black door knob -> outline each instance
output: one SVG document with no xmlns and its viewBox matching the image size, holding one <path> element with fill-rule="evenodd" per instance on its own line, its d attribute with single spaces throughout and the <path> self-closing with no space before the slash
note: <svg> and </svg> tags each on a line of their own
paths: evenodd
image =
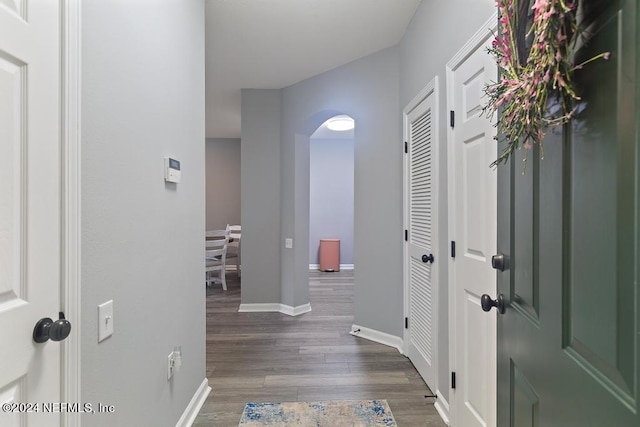
<svg viewBox="0 0 640 427">
<path fill-rule="evenodd" d="M 65 319 L 65 316 L 63 312 L 59 312 L 59 320 L 54 321 L 50 318 L 41 318 L 36 324 L 33 331 L 33 340 L 37 343 L 44 343 L 50 339 L 53 341 L 61 341 L 65 339 L 69 336 L 71 329 L 71 323 Z"/>
<path fill-rule="evenodd" d="M 433 264 L 434 260 L 434 258 L 433 254 L 429 254 L 429 255 L 424 254 L 421 258 L 423 263 L 429 262 Z"/>
<path fill-rule="evenodd" d="M 500 314 L 504 314 L 505 310 L 504 296 L 501 294 L 499 294 L 496 300 L 492 300 L 490 296 L 484 293 L 481 297 L 481 306 L 483 311 L 488 312 L 490 311 L 492 307 L 496 307 L 496 308 Z"/>
</svg>

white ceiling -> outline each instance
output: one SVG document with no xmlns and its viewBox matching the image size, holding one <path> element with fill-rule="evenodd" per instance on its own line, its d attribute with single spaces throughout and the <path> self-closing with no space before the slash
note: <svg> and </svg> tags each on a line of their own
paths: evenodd
<svg viewBox="0 0 640 427">
<path fill-rule="evenodd" d="M 396 44 L 400 41 L 421 0 L 206 0 L 206 135 L 210 138 L 232 138 L 240 136 L 240 88 L 277 89 L 282 88 Z"/>
</svg>

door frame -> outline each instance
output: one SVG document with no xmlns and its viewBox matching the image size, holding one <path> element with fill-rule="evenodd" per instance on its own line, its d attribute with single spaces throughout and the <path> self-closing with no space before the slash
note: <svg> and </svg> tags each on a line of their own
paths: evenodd
<svg viewBox="0 0 640 427">
<path fill-rule="evenodd" d="M 81 403 L 81 290 L 80 286 L 81 274 L 81 211 L 80 207 L 81 185 L 81 158 L 80 154 L 81 114 L 81 0 L 62 0 L 60 4 L 61 34 L 60 56 L 61 76 L 61 146 L 61 219 L 61 247 L 60 308 L 72 323 L 72 333 L 61 344 L 61 402 Z M 62 426 L 75 427 L 81 425 L 80 413 L 63 413 L 61 419 Z"/>
<path fill-rule="evenodd" d="M 498 29 L 498 16 L 496 11 L 491 16 L 455 55 L 446 65 L 446 85 L 447 111 L 455 111 L 453 79 L 454 72 L 478 49 L 491 37 L 496 36 Z M 455 282 L 456 278 L 454 261 L 452 257 L 448 255 L 448 275 L 449 279 L 448 288 L 449 364 L 451 372 L 455 372 L 456 366 L 456 317 Z M 454 163 L 455 159 L 454 152 L 454 129 L 448 124 L 447 129 L 447 159 L 448 217 L 453 218 L 455 214 L 455 184 Z M 450 409 L 449 414 L 452 425 L 455 425 L 457 412 L 455 399 L 450 396 Z M 454 241 L 454 221 L 448 220 L 448 239 Z"/>
<path fill-rule="evenodd" d="M 438 212 L 439 190 L 439 124 L 439 80 L 437 74 L 407 105 L 403 110 L 403 143 L 409 143 L 410 134 L 409 129 L 409 114 L 429 96 L 434 96 L 434 107 L 432 113 L 433 132 L 432 161 L 432 200 L 435 207 L 432 211 L 432 250 L 437 254 L 431 267 L 431 274 L 433 309 L 433 339 L 434 349 L 432 361 L 435 373 L 434 384 L 427 384 L 437 397 L 434 405 L 445 421 L 448 413 L 448 404 L 439 390 L 438 377 L 439 377 L 438 350 L 440 344 L 438 331 L 440 314 L 438 300 L 440 294 L 439 271 L 440 260 L 442 255 L 436 253 L 440 246 L 438 229 L 439 223 Z M 410 317 L 410 279 L 409 275 L 410 267 L 410 259 L 407 240 L 403 245 L 403 260 L 404 318 Z M 406 152 L 403 158 L 403 230 L 409 230 L 409 205 L 410 201 L 408 184 L 409 176 L 409 157 Z M 407 355 L 410 341 L 409 328 L 404 328 L 403 333 L 403 340 L 402 351 Z"/>
</svg>

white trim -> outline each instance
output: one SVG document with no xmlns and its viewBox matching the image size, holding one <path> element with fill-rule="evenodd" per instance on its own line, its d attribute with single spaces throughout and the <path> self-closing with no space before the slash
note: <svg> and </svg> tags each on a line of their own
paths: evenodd
<svg viewBox="0 0 640 427">
<path fill-rule="evenodd" d="M 440 119 L 439 77 L 436 75 L 408 104 L 403 111 L 403 135 L 404 141 L 410 142 L 410 128 L 409 117 L 429 96 L 433 96 L 432 121 L 438 125 L 433 126 L 432 149 L 432 233 L 432 249 L 435 254 L 435 261 L 431 267 L 432 303 L 432 323 L 433 349 L 432 360 L 434 375 L 433 384 L 427 384 L 433 391 L 439 387 L 439 361 L 437 349 L 447 341 L 442 342 L 439 333 L 440 315 L 439 302 L 441 285 L 439 278 L 439 272 L 443 265 L 446 254 L 439 255 L 437 252 L 440 247 L 439 217 L 440 191 Z M 403 280 L 404 302 L 404 316 L 410 318 L 410 281 L 409 272 L 410 265 L 409 242 L 405 241 L 403 245 Z M 410 202 L 409 186 L 408 186 L 410 170 L 409 155 L 403 155 L 403 229 L 409 230 Z M 409 327 L 403 330 L 404 354 L 409 354 L 409 346 L 411 342 L 411 321 Z"/>
<path fill-rule="evenodd" d="M 400 354 L 404 354 L 403 349 L 403 341 L 400 337 L 389 334 L 354 324 L 353 323 L 350 333 L 351 335 L 359 337 L 385 345 L 392 347 L 397 349 Z"/>
<path fill-rule="evenodd" d="M 297 316 L 311 311 L 311 308 L 310 303 L 307 303 L 302 305 L 294 307 L 282 304 L 280 304 L 280 309 L 279 311 L 284 314 L 291 316 Z"/>
<path fill-rule="evenodd" d="M 297 316 L 311 311 L 311 307 L 309 303 L 294 307 L 288 305 L 277 303 L 256 303 L 252 304 L 240 304 L 238 312 L 279 312 L 291 316 Z"/>
<path fill-rule="evenodd" d="M 498 20 L 497 12 L 494 12 L 491 16 L 447 64 L 446 68 L 447 94 L 447 111 L 455 110 L 454 99 L 454 73 L 466 60 L 472 54 L 497 32 Z M 456 233 L 454 220 L 455 216 L 455 190 L 456 186 L 454 144 L 454 129 L 447 126 L 447 161 L 448 215 L 450 219 L 448 223 L 448 240 L 456 241 Z M 449 356 L 449 369 L 455 372 L 456 362 L 456 327 L 457 321 L 455 301 L 456 282 L 455 265 L 455 259 L 448 257 L 448 264 L 449 282 L 448 286 Z M 450 390 L 451 407 L 448 411 L 450 423 L 456 424 L 456 413 L 455 390 Z"/>
<path fill-rule="evenodd" d="M 182 415 L 176 424 L 176 427 L 190 427 L 194 422 L 199 412 L 211 391 L 211 387 L 207 384 L 209 379 L 205 378 L 193 396 Z"/>
<path fill-rule="evenodd" d="M 61 4 L 61 64 L 62 86 L 61 90 L 62 160 L 62 215 L 62 264 L 61 309 L 73 325 L 72 333 L 62 344 L 61 383 L 61 401 L 70 402 L 82 402 L 81 387 L 81 289 L 80 285 L 81 269 L 81 159 L 80 151 L 81 115 L 81 0 L 64 0 Z M 62 415 L 62 426 L 75 427 L 81 425 L 80 413 L 66 413 Z"/>
<path fill-rule="evenodd" d="M 339 267 L 340 270 L 354 270 L 354 264 L 340 264 Z M 319 270 L 320 265 L 318 264 L 309 264 L 309 270 L 311 271 L 315 271 Z"/>
<path fill-rule="evenodd" d="M 449 70 L 455 71 L 466 59 L 480 47 L 482 46 L 487 39 L 497 33 L 497 29 L 498 19 L 497 12 L 494 12 L 491 16 L 480 28 L 454 56 L 446 65 L 448 75 Z M 448 78 L 446 82 L 450 82 Z M 449 88 L 449 83 L 447 83 L 447 84 Z"/>
<path fill-rule="evenodd" d="M 437 91 L 438 85 L 438 76 L 435 76 L 415 97 L 411 100 L 403 110 L 404 116 L 408 116 L 418 105 L 432 93 Z M 405 141 L 408 137 L 408 134 L 404 133 Z M 404 127 L 405 131 L 406 131 L 406 126 Z"/>
<path fill-rule="evenodd" d="M 443 421 L 446 425 L 450 425 L 449 412 L 449 404 L 446 399 L 445 400 L 439 389 L 435 393 L 437 397 L 435 403 L 434 401 L 434 406 L 438 413 L 441 417 Z"/>
<path fill-rule="evenodd" d="M 280 303 L 254 303 L 252 304 L 240 304 L 238 312 L 280 312 Z"/>
</svg>

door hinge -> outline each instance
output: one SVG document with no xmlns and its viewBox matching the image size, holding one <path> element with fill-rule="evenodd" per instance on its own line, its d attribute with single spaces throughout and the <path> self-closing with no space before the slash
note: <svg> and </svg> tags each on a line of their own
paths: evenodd
<svg viewBox="0 0 640 427">
<path fill-rule="evenodd" d="M 408 153 L 408 142 L 406 141 L 404 141 L 404 152 L 407 153 Z"/>
<path fill-rule="evenodd" d="M 408 241 L 408 231 L 406 228 L 404 231 L 404 237 L 405 241 Z"/>
<path fill-rule="evenodd" d="M 455 372 L 451 372 L 451 388 L 454 389 L 456 388 L 456 374 Z"/>
<path fill-rule="evenodd" d="M 456 245 L 455 241 L 451 241 L 451 257 L 454 258 L 455 258 L 456 254 Z"/>
<path fill-rule="evenodd" d="M 453 128 L 454 128 L 455 124 L 455 113 L 452 109 L 450 112 L 450 127 Z"/>
<path fill-rule="evenodd" d="M 408 317 L 405 317 L 405 329 L 408 329 Z"/>
</svg>

